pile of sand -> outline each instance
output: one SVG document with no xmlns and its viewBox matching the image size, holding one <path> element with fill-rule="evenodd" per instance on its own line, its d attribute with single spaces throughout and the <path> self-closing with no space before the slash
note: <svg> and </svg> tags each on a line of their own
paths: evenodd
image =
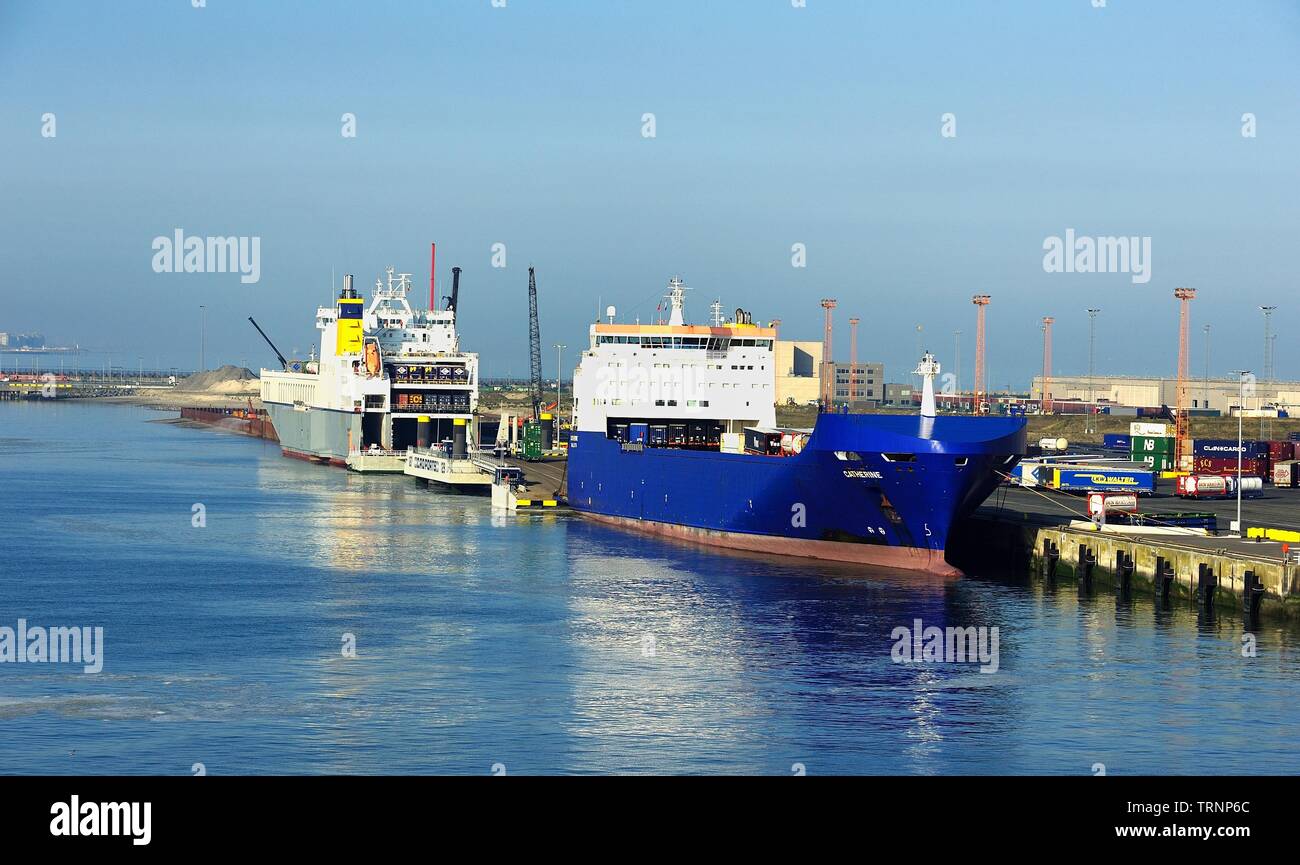
<svg viewBox="0 0 1300 865">
<path fill-rule="evenodd" d="M 247 368 L 225 365 L 218 369 L 197 373 L 178 382 L 175 390 L 193 393 L 222 394 L 255 394 L 259 392 L 259 378 Z"/>
</svg>

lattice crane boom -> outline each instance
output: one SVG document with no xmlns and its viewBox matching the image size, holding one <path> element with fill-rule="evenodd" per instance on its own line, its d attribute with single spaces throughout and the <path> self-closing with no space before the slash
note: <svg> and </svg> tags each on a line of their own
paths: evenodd
<svg viewBox="0 0 1300 865">
<path fill-rule="evenodd" d="M 541 415 L 542 397 L 541 343 L 540 338 L 536 281 L 534 268 L 530 266 L 528 270 L 529 327 L 531 392 L 534 419 L 539 420 Z"/>
</svg>

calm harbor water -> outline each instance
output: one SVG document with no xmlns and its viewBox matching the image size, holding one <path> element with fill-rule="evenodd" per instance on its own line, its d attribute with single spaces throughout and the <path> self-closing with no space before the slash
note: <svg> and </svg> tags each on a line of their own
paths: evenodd
<svg viewBox="0 0 1300 865">
<path fill-rule="evenodd" d="M 1292 740 L 1300 704 L 1300 633 L 1271 623 L 1257 632 L 1257 657 L 1242 658 L 1242 621 L 1229 616 L 1207 623 L 1181 603 L 1161 610 L 1144 597 L 1122 604 L 1105 591 L 1081 600 L 1071 584 L 1051 589 L 990 573 L 947 582 L 804 562 L 715 553 L 635 535 L 555 514 L 494 520 L 487 498 L 440 493 L 403 477 L 366 477 L 282 458 L 274 445 L 234 435 L 147 422 L 167 415 L 134 407 L 45 402 L 0 404 L 0 625 L 103 626 L 104 671 L 86 676 L 79 665 L 0 663 L 0 773 L 190 773 L 201 762 L 209 773 L 490 773 L 500 763 L 507 773 L 791 773 L 801 763 L 808 773 L 1088 773 L 1100 762 L 1109 774 L 1299 772 L 1300 754 Z M 999 671 L 983 675 L 971 664 L 901 664 L 891 661 L 892 631 L 919 618 L 927 625 L 999 627 Z M 355 635 L 356 658 L 342 657 L 344 634 Z M 206 509 L 206 527 L 191 526 L 195 503 Z"/>
</svg>

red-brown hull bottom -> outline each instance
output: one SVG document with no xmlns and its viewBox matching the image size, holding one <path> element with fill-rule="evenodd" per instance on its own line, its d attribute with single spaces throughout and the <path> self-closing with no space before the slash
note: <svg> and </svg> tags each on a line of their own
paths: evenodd
<svg viewBox="0 0 1300 865">
<path fill-rule="evenodd" d="M 800 539 L 722 531 L 578 511 L 584 516 L 602 523 L 664 537 L 710 546 L 761 553 L 878 566 L 902 570 L 917 571 L 944 577 L 962 576 L 962 572 L 945 561 L 943 550 Z"/>
<path fill-rule="evenodd" d="M 334 458 L 329 458 L 292 450 L 286 448 L 282 448 L 282 455 L 287 457 L 324 465 L 336 467 L 347 468 L 346 460 Z"/>
</svg>

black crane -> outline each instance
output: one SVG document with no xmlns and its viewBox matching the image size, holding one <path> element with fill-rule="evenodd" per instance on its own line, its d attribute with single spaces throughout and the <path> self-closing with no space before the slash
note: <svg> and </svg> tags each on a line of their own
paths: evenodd
<svg viewBox="0 0 1300 865">
<path fill-rule="evenodd" d="M 271 348 L 276 355 L 284 370 L 288 370 L 288 362 L 271 340 L 267 336 L 251 316 L 248 319 Z"/>
<path fill-rule="evenodd" d="M 528 270 L 529 278 L 528 288 L 529 302 L 529 324 L 531 391 L 534 420 L 540 420 L 542 401 L 542 386 L 541 355 L 536 283 L 534 269 L 531 265 Z"/>
</svg>

